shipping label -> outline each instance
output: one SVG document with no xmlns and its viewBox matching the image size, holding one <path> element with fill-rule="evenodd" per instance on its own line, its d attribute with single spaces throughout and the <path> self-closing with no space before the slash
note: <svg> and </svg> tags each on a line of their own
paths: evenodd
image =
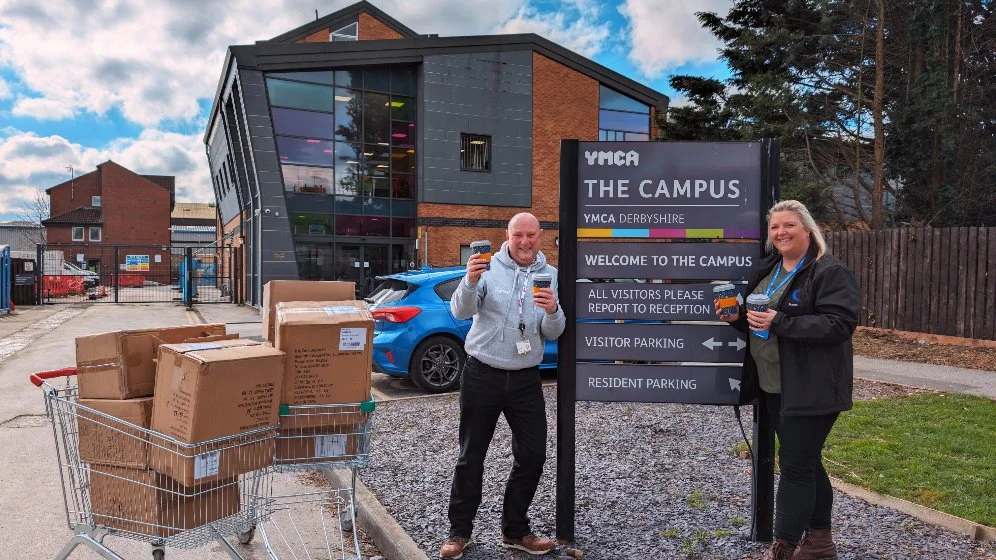
<svg viewBox="0 0 996 560">
<path fill-rule="evenodd" d="M 194 459 L 194 478 L 199 479 L 218 475 L 219 471 L 220 457 L 220 451 L 215 451 L 198 454 Z"/>
<path fill-rule="evenodd" d="M 351 351 L 364 350 L 365 346 L 367 328 L 342 328 L 340 332 L 340 336 L 339 351 Z"/>
<path fill-rule="evenodd" d="M 315 456 L 328 458 L 331 457 L 343 457 L 346 453 L 346 435 L 342 434 L 334 435 L 323 435 L 315 437 Z"/>
</svg>

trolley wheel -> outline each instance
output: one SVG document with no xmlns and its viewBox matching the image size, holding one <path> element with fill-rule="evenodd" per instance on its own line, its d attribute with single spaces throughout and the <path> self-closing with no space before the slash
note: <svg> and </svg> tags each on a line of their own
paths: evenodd
<svg viewBox="0 0 996 560">
<path fill-rule="evenodd" d="M 162 549 L 153 549 L 152 554 L 153 560 L 164 560 L 165 556 L 165 551 Z"/>
<path fill-rule="evenodd" d="M 355 508 L 351 507 L 348 507 L 340 513 L 340 527 L 342 531 L 347 532 L 352 532 L 354 529 L 353 515 L 355 512 Z"/>
<path fill-rule="evenodd" d="M 238 540 L 241 544 L 246 545 L 250 544 L 254 537 L 255 531 L 255 526 L 253 526 L 244 532 L 237 533 Z"/>
</svg>

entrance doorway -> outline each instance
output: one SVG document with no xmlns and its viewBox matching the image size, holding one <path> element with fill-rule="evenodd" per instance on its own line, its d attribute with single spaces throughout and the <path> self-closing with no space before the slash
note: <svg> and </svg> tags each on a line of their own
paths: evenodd
<svg viewBox="0 0 996 560">
<path fill-rule="evenodd" d="M 357 298 L 364 298 L 373 292 L 377 284 L 376 277 L 396 272 L 407 270 L 408 266 L 397 266 L 404 261 L 406 253 L 403 245 L 373 244 L 357 244 L 341 243 L 336 245 L 336 279 L 355 282 Z"/>
</svg>

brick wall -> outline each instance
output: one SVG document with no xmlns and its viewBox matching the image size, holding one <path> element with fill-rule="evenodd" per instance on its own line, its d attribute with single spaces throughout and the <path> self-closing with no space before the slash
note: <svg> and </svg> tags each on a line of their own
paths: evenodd
<svg viewBox="0 0 996 560">
<path fill-rule="evenodd" d="M 582 140 L 598 140 L 598 81 L 533 52 L 533 107 L 532 206 L 529 210 L 542 222 L 559 222 L 560 140 L 566 138 L 574 138 Z M 478 239 L 489 239 L 496 249 L 505 238 L 505 225 L 486 228 L 450 226 L 423 226 L 423 237 L 420 241 L 419 259 L 425 258 L 424 235 L 428 231 L 429 238 L 428 261 L 432 266 L 459 264 L 460 246 Z M 420 203 L 418 211 L 420 222 L 427 218 L 494 220 L 504 224 L 517 213 L 526 210 L 521 208 Z M 560 231 L 551 228 L 544 230 L 540 247 L 551 264 L 556 265 L 559 255 L 555 240 Z"/>
<path fill-rule="evenodd" d="M 131 171 L 113 162 L 108 162 L 101 165 L 102 177 L 104 231 L 103 243 L 109 245 L 155 245 L 168 246 L 170 242 L 170 192 Z"/>
<path fill-rule="evenodd" d="M 48 193 L 50 200 L 50 216 L 59 216 L 76 208 L 85 206 L 89 207 L 92 203 L 92 196 L 100 196 L 100 169 L 77 177 L 71 181 L 67 181 L 52 188 Z"/>
<path fill-rule="evenodd" d="M 404 37 L 372 16 L 364 12 L 360 12 L 358 20 L 358 40 L 365 40 L 394 39 L 401 39 Z"/>
<path fill-rule="evenodd" d="M 329 42 L 330 38 L 330 31 L 327 27 L 323 29 L 319 30 L 304 38 L 297 41 L 299 43 L 327 42 Z"/>
</svg>

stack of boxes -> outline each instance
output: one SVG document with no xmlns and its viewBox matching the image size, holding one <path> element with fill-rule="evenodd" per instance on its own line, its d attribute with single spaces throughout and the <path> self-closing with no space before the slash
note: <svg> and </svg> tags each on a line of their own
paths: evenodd
<svg viewBox="0 0 996 560">
<path fill-rule="evenodd" d="M 165 537 L 238 513 L 240 506 L 238 476 L 271 465 L 330 460 L 355 453 L 360 446 L 357 430 L 367 416 L 358 412 L 329 414 L 321 405 L 369 401 L 374 320 L 361 301 L 355 301 L 354 284 L 342 282 L 273 281 L 264 290 L 263 335 L 267 343 L 239 339 L 220 324 L 124 331 L 77 337 L 79 458 L 90 465 L 90 498 L 95 522 L 119 530 Z M 271 427 L 279 424 L 278 436 L 275 443 Z M 298 413 L 312 408 L 320 413 Z"/>
</svg>

